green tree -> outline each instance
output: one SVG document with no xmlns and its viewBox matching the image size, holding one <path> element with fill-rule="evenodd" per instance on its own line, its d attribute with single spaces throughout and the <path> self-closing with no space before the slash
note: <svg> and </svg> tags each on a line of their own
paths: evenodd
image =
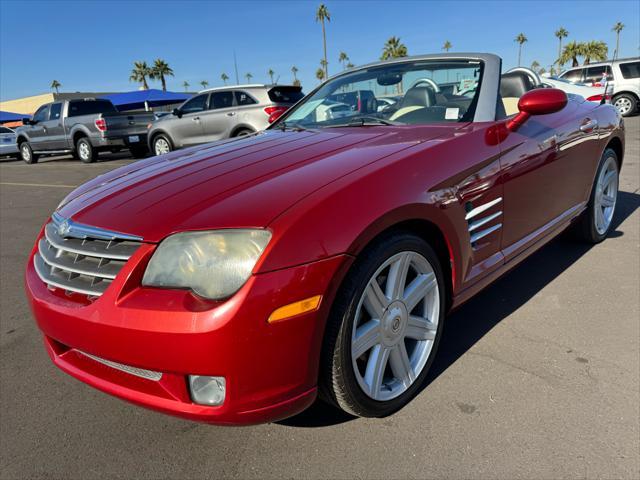
<svg viewBox="0 0 640 480">
<path fill-rule="evenodd" d="M 50 88 L 55 90 L 57 95 L 58 92 L 59 94 L 59 89 L 62 85 L 61 84 L 58 80 L 53 80 L 51 83 Z"/>
<path fill-rule="evenodd" d="M 209 82 L 206 80 L 204 80 L 200 82 L 200 86 L 201 85 L 203 89 L 205 89 L 209 86 Z"/>
<path fill-rule="evenodd" d="M 270 78 L 271 82 L 271 84 L 274 84 L 274 78 L 275 72 L 271 69 L 269 69 L 268 72 L 267 72 Z"/>
<path fill-rule="evenodd" d="M 149 78 L 154 79 L 159 79 L 161 82 L 163 92 L 166 91 L 166 76 L 174 76 L 174 72 L 169 66 L 163 59 L 158 58 L 154 62 L 154 64 L 149 75 Z"/>
<path fill-rule="evenodd" d="M 543 67 L 544 68 L 540 68 L 537 73 L 540 75 L 544 75 L 542 74 L 546 73 L 546 69 Z"/>
<path fill-rule="evenodd" d="M 185 90 L 185 92 L 187 92 L 190 86 L 189 82 L 185 80 L 183 83 L 183 86 Z"/>
<path fill-rule="evenodd" d="M 452 47 L 452 45 L 450 41 L 448 40 L 446 40 L 443 45 L 442 48 L 443 51 L 449 52 L 449 51 Z"/>
<path fill-rule="evenodd" d="M 619 40 L 620 34 L 623 29 L 626 26 L 621 22 L 616 22 L 612 29 L 616 34 L 616 48 L 613 55 L 614 59 L 618 57 L 619 55 Z"/>
<path fill-rule="evenodd" d="M 247 83 L 250 84 L 251 82 L 251 78 L 252 80 L 253 76 L 251 73 L 246 73 L 245 76 L 246 80 L 247 78 Z"/>
<path fill-rule="evenodd" d="M 523 44 L 528 41 L 527 37 L 522 33 L 521 33 L 519 34 L 518 34 L 514 41 L 518 43 L 519 44 L 518 57 L 518 66 L 521 66 L 521 56 Z"/>
<path fill-rule="evenodd" d="M 408 54 L 407 47 L 401 42 L 399 37 L 391 36 L 386 42 L 383 47 L 382 55 L 381 56 L 381 60 L 389 60 L 387 59 L 406 57 Z"/>
<path fill-rule="evenodd" d="M 558 37 L 559 43 L 558 58 L 558 62 L 562 55 L 562 44 L 563 38 L 567 37 L 569 33 L 564 27 L 560 27 L 559 29 L 555 31 L 555 35 L 557 39 Z"/>
<path fill-rule="evenodd" d="M 540 65 L 538 61 L 536 60 L 534 60 L 531 64 L 531 70 L 535 71 L 533 72 L 538 72 Z"/>
<path fill-rule="evenodd" d="M 327 8 L 324 4 L 320 4 L 316 12 L 316 21 L 321 22 L 322 26 L 323 44 L 324 57 L 325 65 L 324 78 L 328 78 L 328 64 L 326 42 L 326 36 L 325 21 L 328 22 L 331 20 L 330 13 Z"/>
<path fill-rule="evenodd" d="M 349 62 L 346 64 L 346 68 L 349 69 L 354 67 L 355 65 L 353 63 Z"/>
<path fill-rule="evenodd" d="M 340 52 L 339 57 L 339 63 L 341 63 L 344 70 L 346 67 L 346 63 L 349 62 L 349 58 L 347 54 L 344 52 Z"/>
<path fill-rule="evenodd" d="M 129 80 L 135 82 L 142 84 L 143 89 L 149 89 L 147 81 L 147 77 L 151 77 L 151 69 L 145 61 L 134 61 L 134 67 L 131 72 Z"/>
<path fill-rule="evenodd" d="M 607 59 L 608 51 L 608 47 L 606 43 L 602 41 L 592 41 L 585 43 L 583 47 L 584 65 L 588 64 L 592 61 L 603 61 Z"/>
<path fill-rule="evenodd" d="M 229 78 L 227 74 L 226 73 L 222 73 L 221 76 L 221 78 L 224 83 L 225 86 L 226 84 L 226 83 Z"/>
<path fill-rule="evenodd" d="M 559 59 L 559 65 L 563 65 L 571 60 L 573 68 L 579 66 L 578 57 L 583 55 L 584 51 L 584 44 L 573 41 L 566 44 L 563 49 L 562 53 Z"/>
<path fill-rule="evenodd" d="M 325 76 L 325 72 L 322 68 L 318 68 L 316 71 L 316 78 L 321 82 L 324 80 Z"/>
</svg>

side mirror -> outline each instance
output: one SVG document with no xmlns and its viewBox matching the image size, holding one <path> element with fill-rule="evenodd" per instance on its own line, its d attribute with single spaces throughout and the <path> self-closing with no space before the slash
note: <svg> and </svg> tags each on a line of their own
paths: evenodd
<svg viewBox="0 0 640 480">
<path fill-rule="evenodd" d="M 183 117 L 182 116 L 182 112 L 179 108 L 175 108 L 172 112 L 173 115 L 178 117 L 179 118 Z"/>
<path fill-rule="evenodd" d="M 532 90 L 526 93 L 519 99 L 518 104 L 519 113 L 507 123 L 507 128 L 512 131 L 516 130 L 527 121 L 530 116 L 551 114 L 561 110 L 567 105 L 568 99 L 566 93 L 560 89 L 552 88 L 542 88 Z"/>
</svg>

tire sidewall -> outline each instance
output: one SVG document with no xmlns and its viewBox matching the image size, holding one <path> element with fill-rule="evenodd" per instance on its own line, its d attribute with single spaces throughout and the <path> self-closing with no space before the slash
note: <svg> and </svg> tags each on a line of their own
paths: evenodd
<svg viewBox="0 0 640 480">
<path fill-rule="evenodd" d="M 618 95 L 614 98 L 612 104 L 613 102 L 614 106 L 618 99 L 623 98 L 624 98 L 628 99 L 631 104 L 631 107 L 629 111 L 623 114 L 619 114 L 624 117 L 628 117 L 632 115 L 637 112 L 638 106 L 638 101 L 633 95 L 625 93 L 623 93 Z"/>
<path fill-rule="evenodd" d="M 20 144 L 19 149 L 19 157 L 27 164 L 32 164 L 37 163 L 37 157 L 34 153 L 32 148 L 29 143 L 25 141 Z M 29 159 L 27 160 L 24 156 L 22 152 L 23 152 L 23 148 L 24 148 L 28 149 L 29 155 Z"/>
<path fill-rule="evenodd" d="M 591 191 L 588 207 L 586 212 L 586 222 L 585 226 L 586 230 L 585 234 L 588 240 L 592 241 L 594 243 L 600 243 L 607 237 L 613 226 L 613 217 L 607 229 L 603 234 L 599 233 L 596 227 L 595 216 L 595 200 L 598 180 L 607 159 L 613 158 L 618 166 L 618 186 L 620 172 L 618 159 L 614 150 L 607 148 L 602 154 L 594 180 Z M 614 208 L 613 216 L 615 217 L 615 210 Z"/>
<path fill-rule="evenodd" d="M 79 139 L 76 143 L 76 149 L 77 155 L 81 162 L 86 163 L 93 163 L 95 160 L 95 151 L 90 142 L 86 137 L 84 137 Z M 83 158 L 80 152 L 80 147 L 84 144 L 87 146 L 89 154 L 88 158 Z"/>
<path fill-rule="evenodd" d="M 342 371 L 343 385 L 347 397 L 361 408 L 354 413 L 364 416 L 382 417 L 392 414 L 408 403 L 420 390 L 435 357 L 443 329 L 445 312 L 445 289 L 443 273 L 436 254 L 428 244 L 414 234 L 398 234 L 380 242 L 362 255 L 363 261 L 352 270 L 353 276 L 348 283 L 343 296 L 346 300 L 346 308 L 339 317 L 341 324 L 334 352 L 334 364 Z M 404 392 L 397 397 L 383 402 L 372 399 L 362 391 L 353 368 L 351 351 L 352 331 L 359 301 L 369 281 L 381 265 L 389 258 L 403 251 L 413 251 L 425 257 L 434 270 L 438 283 L 440 306 L 437 333 L 428 359 L 416 381 Z M 337 403 L 345 410 L 354 410 L 348 405 L 342 405 L 340 399 L 336 398 Z"/>
<path fill-rule="evenodd" d="M 172 141 L 169 139 L 167 135 L 163 134 L 158 134 L 153 138 L 152 145 L 152 152 L 154 156 L 156 156 L 164 154 L 164 153 L 160 154 L 156 153 L 156 143 L 161 139 L 163 139 L 167 143 L 169 147 L 169 151 L 165 153 L 169 153 L 173 151 L 174 149 Z"/>
</svg>

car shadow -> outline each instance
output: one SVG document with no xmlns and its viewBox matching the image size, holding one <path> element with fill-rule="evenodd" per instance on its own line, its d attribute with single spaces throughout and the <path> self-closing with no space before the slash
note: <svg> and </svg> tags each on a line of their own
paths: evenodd
<svg viewBox="0 0 640 480">
<path fill-rule="evenodd" d="M 513 313 L 592 248 L 591 245 L 577 242 L 571 238 L 570 232 L 566 232 L 552 241 L 478 295 L 474 297 L 448 316 L 438 352 L 422 389 L 426 388 L 485 335 L 504 319 Z M 291 427 L 310 428 L 334 425 L 357 419 L 356 418 L 320 401 L 316 401 L 309 409 L 295 416 L 277 423 Z M 615 238 L 623 235 L 619 228 L 622 222 L 640 207 L 640 194 L 619 191 L 616 211 L 613 221 L 613 229 L 609 236 Z"/>
</svg>

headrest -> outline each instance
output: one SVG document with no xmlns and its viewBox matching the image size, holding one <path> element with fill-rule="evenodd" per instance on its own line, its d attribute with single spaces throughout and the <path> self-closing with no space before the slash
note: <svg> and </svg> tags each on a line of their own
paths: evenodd
<svg viewBox="0 0 640 480">
<path fill-rule="evenodd" d="M 502 98 L 513 97 L 519 98 L 528 91 L 533 89 L 534 85 L 529 76 L 522 72 L 509 72 L 511 73 L 506 73 L 501 76 L 500 90 L 500 94 Z"/>
</svg>

